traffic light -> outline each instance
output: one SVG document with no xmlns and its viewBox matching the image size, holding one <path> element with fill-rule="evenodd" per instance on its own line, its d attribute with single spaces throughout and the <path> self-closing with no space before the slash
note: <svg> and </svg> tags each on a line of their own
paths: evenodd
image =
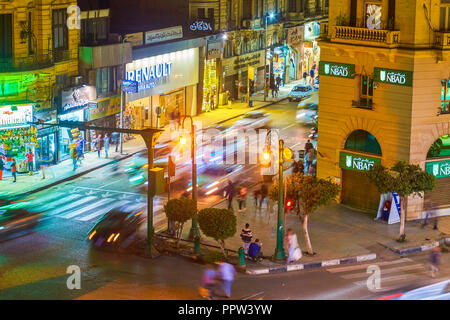
<svg viewBox="0 0 450 320">
<path fill-rule="evenodd" d="M 176 166 L 174 161 L 173 160 L 172 156 L 169 156 L 168 167 L 168 175 L 171 177 L 175 176 L 175 170 Z"/>
<path fill-rule="evenodd" d="M 285 204 L 286 210 L 291 210 L 293 206 L 293 201 L 289 199 L 286 201 L 286 206 Z"/>
</svg>

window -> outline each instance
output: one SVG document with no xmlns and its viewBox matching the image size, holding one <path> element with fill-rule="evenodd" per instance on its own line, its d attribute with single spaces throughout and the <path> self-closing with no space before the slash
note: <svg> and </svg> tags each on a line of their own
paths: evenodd
<svg viewBox="0 0 450 320">
<path fill-rule="evenodd" d="M 450 31 L 450 2 L 448 5 L 444 5 L 440 7 L 440 19 L 439 30 L 442 31 Z"/>
<path fill-rule="evenodd" d="M 381 29 L 381 24 L 382 8 L 380 5 L 376 4 L 366 4 L 366 18 L 365 22 L 366 24 L 366 28 L 371 29 Z"/>
<path fill-rule="evenodd" d="M 277 13 L 278 11 L 279 6 L 278 5 L 278 0 L 275 0 L 274 3 L 274 12 Z"/>
<path fill-rule="evenodd" d="M 441 114 L 446 114 L 450 113 L 450 80 L 442 80 L 441 85 Z"/>
<path fill-rule="evenodd" d="M 68 32 L 66 23 L 67 21 L 67 13 L 66 9 L 52 10 L 52 19 L 53 41 L 53 49 L 58 49 L 63 50 L 68 49 Z"/>
<path fill-rule="evenodd" d="M 263 49 L 264 47 L 264 41 L 263 36 L 261 33 L 259 36 L 259 49 Z"/>
<path fill-rule="evenodd" d="M 87 44 L 92 42 L 103 41 L 107 40 L 108 34 L 108 25 L 109 23 L 108 18 L 92 18 L 88 19 L 81 19 L 81 43 Z"/>
<path fill-rule="evenodd" d="M 28 21 L 27 25 L 28 37 L 28 54 L 31 55 L 34 53 L 33 47 L 32 36 L 32 16 L 31 12 L 28 12 Z"/>
<path fill-rule="evenodd" d="M 263 18 L 264 16 L 264 3 L 263 1 L 265 0 L 261 0 L 260 3 L 260 17 Z"/>
<path fill-rule="evenodd" d="M 12 58 L 12 14 L 0 14 L 0 59 L 0 63 L 6 61 L 1 61 L 1 60 L 6 59 Z"/>
<path fill-rule="evenodd" d="M 361 78 L 361 88 L 360 99 L 358 107 L 372 109 L 373 105 L 373 87 L 374 81 L 371 77 L 366 75 L 362 75 Z"/>
<path fill-rule="evenodd" d="M 252 4 L 251 0 L 244 0 L 243 5 L 243 18 L 244 20 L 248 20 L 252 19 L 252 8 L 251 4 Z"/>
<path fill-rule="evenodd" d="M 116 91 L 116 77 L 117 71 L 115 67 L 107 67 L 103 68 L 98 68 L 96 72 L 96 84 L 97 94 L 100 95 L 104 94 L 113 93 Z"/>
<path fill-rule="evenodd" d="M 345 144 L 345 149 L 349 150 L 365 152 L 374 154 L 378 155 L 382 155 L 380 146 L 377 140 L 373 135 L 366 131 L 362 130 L 357 130 L 350 134 Z"/>
<path fill-rule="evenodd" d="M 296 0 L 289 0 L 288 7 L 288 11 L 291 12 L 296 12 Z"/>
<path fill-rule="evenodd" d="M 257 18 L 259 17 L 259 9 L 258 11 L 259 7 L 258 9 L 259 0 L 253 0 L 254 2 L 254 17 Z"/>
<path fill-rule="evenodd" d="M 197 11 L 197 18 L 206 18 L 205 12 L 205 8 L 198 8 Z"/>
<path fill-rule="evenodd" d="M 208 8 L 208 19 L 214 19 L 214 8 Z"/>
</svg>

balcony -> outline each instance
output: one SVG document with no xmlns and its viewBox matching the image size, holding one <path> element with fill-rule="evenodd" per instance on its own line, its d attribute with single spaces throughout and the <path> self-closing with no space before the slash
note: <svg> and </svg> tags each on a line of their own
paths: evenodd
<svg viewBox="0 0 450 320">
<path fill-rule="evenodd" d="M 320 38 L 323 39 L 328 39 L 328 36 L 329 26 L 328 22 L 321 22 L 320 27 Z"/>
<path fill-rule="evenodd" d="M 362 28 L 345 26 L 334 26 L 331 36 L 331 41 L 333 42 L 353 44 L 376 47 L 395 48 L 399 47 L 400 41 L 400 31 L 383 30 Z"/>
<path fill-rule="evenodd" d="M 0 72 L 17 72 L 30 71 L 42 69 L 52 67 L 55 62 L 59 62 L 69 60 L 71 59 L 71 50 L 56 50 L 47 52 L 49 53 L 32 55 L 26 57 L 14 58 L 6 58 L 0 59 Z"/>
<path fill-rule="evenodd" d="M 439 48 L 440 49 L 450 49 L 450 31 L 445 31 L 447 32 L 435 32 L 435 47 Z"/>
<path fill-rule="evenodd" d="M 369 110 L 374 110 L 374 106 L 372 98 L 369 98 L 361 97 L 359 101 L 352 100 L 352 106 L 356 107 L 357 108 Z"/>
<path fill-rule="evenodd" d="M 121 65 L 124 63 L 129 63 L 133 61 L 132 54 L 132 44 L 128 42 L 122 43 L 118 43 L 105 45 L 87 46 L 79 46 L 79 57 L 80 67 L 83 69 L 94 69 Z M 123 57 L 121 56 L 123 51 Z"/>
<path fill-rule="evenodd" d="M 264 27 L 264 19 L 256 18 L 252 19 L 246 19 L 242 20 L 242 28 L 245 29 L 258 29 L 262 27 Z"/>
</svg>

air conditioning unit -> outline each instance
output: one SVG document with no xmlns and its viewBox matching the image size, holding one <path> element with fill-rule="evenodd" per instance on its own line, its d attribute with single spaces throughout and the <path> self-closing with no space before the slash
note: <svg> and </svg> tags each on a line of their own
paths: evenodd
<svg viewBox="0 0 450 320">
<path fill-rule="evenodd" d="M 83 84 L 83 76 L 79 75 L 75 76 L 73 76 L 71 80 L 71 85 L 73 86 L 77 86 Z"/>
</svg>

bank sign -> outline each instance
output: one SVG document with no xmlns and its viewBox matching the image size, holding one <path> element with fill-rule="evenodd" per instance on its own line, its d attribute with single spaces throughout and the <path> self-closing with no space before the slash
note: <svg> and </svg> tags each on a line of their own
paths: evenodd
<svg viewBox="0 0 450 320">
<path fill-rule="evenodd" d="M 321 61 L 319 63 L 319 74 L 321 75 L 338 77 L 347 78 L 354 78 L 355 72 L 355 65 L 351 64 L 344 64 L 331 62 Z"/>
<path fill-rule="evenodd" d="M 369 171 L 373 166 L 377 164 L 381 164 L 381 159 L 372 157 L 355 154 L 347 152 L 340 152 L 340 158 L 339 165 L 340 163 L 340 168 L 349 170 L 358 171 Z"/>
<path fill-rule="evenodd" d="M 409 71 L 398 70 L 394 70 L 381 68 L 374 68 L 374 81 L 379 82 L 390 84 L 406 86 L 412 86 L 413 72 Z"/>
<path fill-rule="evenodd" d="M 440 161 L 430 162 L 426 163 L 426 171 L 431 174 L 437 178 L 443 178 L 450 177 L 450 160 L 443 160 L 445 161 Z"/>
</svg>

